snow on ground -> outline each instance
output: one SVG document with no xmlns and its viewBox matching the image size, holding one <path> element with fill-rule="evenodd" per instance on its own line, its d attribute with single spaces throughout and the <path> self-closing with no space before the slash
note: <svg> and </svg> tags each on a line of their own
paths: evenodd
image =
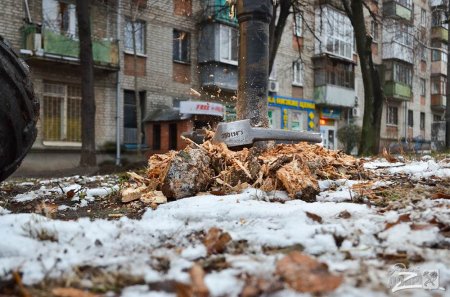
<svg viewBox="0 0 450 297">
<path fill-rule="evenodd" d="M 207 231 L 212 227 L 217 227 L 230 234 L 234 242 L 246 242 L 248 246 L 243 253 L 224 253 L 225 258 L 230 267 L 222 270 L 208 273 L 205 282 L 213 296 L 238 296 L 244 285 L 242 273 L 267 278 L 274 273 L 276 261 L 284 256 L 281 252 L 265 253 L 263 247 L 278 248 L 301 245 L 305 252 L 328 264 L 331 271 L 343 274 L 345 281 L 335 292 L 326 296 L 386 296 L 389 291 L 389 270 L 392 264 L 385 261 L 378 255 L 406 253 L 409 257 L 420 256 L 424 259 L 420 264 L 420 268 L 440 269 L 440 285 L 448 291 L 432 291 L 439 296 L 450 296 L 450 252 L 437 246 L 449 246 L 449 239 L 443 236 L 436 226 L 414 227 L 426 223 L 434 217 L 443 222 L 450 223 L 450 199 L 425 200 L 404 209 L 379 213 L 376 208 L 361 204 L 350 203 L 352 193 L 351 186 L 360 181 L 321 181 L 320 186 L 322 191 L 318 196 L 318 202 L 309 203 L 299 200 L 286 201 L 286 194 L 277 192 L 267 194 L 253 188 L 237 195 L 221 196 L 210 195 L 187 198 L 159 206 L 156 210 L 148 209 L 139 221 L 123 217 L 115 221 L 83 218 L 73 221 L 54 220 L 35 214 L 12 214 L 5 208 L 0 208 L 0 228 L 3 239 L 0 243 L 0 280 L 9 278 L 12 270 L 20 270 L 23 274 L 23 282 L 28 286 L 53 278 L 70 278 L 78 267 L 88 266 L 97 267 L 109 272 L 140 277 L 149 284 L 159 281 L 170 280 L 186 283 L 190 282 L 188 271 L 195 261 L 207 257 L 206 249 L 196 234 Z M 96 177 L 91 180 L 104 182 L 101 187 L 88 188 L 73 179 L 40 182 L 40 188 L 14 197 L 18 201 L 26 201 L 30 199 L 41 199 L 52 193 L 62 193 L 61 187 L 53 185 L 58 182 L 65 193 L 70 190 L 78 191 L 83 188 L 84 196 L 76 195 L 72 198 L 93 202 L 86 197 L 103 196 L 118 188 L 112 178 Z M 379 160 L 365 164 L 366 168 L 382 171 L 386 174 L 407 174 L 413 178 L 425 178 L 433 176 L 448 177 L 450 173 L 448 163 L 429 160 L 407 163 L 389 163 Z M 163 292 L 149 292 L 149 285 L 135 285 L 122 290 L 122 297 L 159 296 L 163 297 L 176 295 Z M 272 296 L 311 296 L 285 289 Z M 428 296 L 429 290 L 409 290 L 406 296 Z M 405 212 L 410 215 L 411 220 L 395 224 Z M 166 259 L 170 264 L 166 271 L 160 268 L 160 259 Z M 281 203 L 269 202 L 268 195 L 279 195 Z M 92 285 L 89 279 L 82 282 L 87 289 Z M 373 187 L 389 185 L 389 182 L 378 182 Z M 321 217 L 321 222 L 312 218 L 311 213 Z"/>
</svg>

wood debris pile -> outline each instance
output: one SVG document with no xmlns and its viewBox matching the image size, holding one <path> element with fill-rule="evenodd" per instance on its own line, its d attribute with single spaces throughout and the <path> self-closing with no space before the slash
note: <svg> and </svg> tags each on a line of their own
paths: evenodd
<svg viewBox="0 0 450 297">
<path fill-rule="evenodd" d="M 332 151 L 317 145 L 312 145 L 305 143 L 277 145 L 265 151 L 261 152 L 254 148 L 237 151 L 230 151 L 225 144 L 215 144 L 207 141 L 200 145 L 194 144 L 179 152 L 172 151 L 166 154 L 153 155 L 149 160 L 149 165 L 145 179 L 139 188 L 135 190 L 141 193 L 160 191 L 170 200 L 193 196 L 201 192 L 209 192 L 213 194 L 226 194 L 235 193 L 249 187 L 260 189 L 268 192 L 276 190 L 286 191 L 291 198 L 314 201 L 319 191 L 318 180 L 359 179 L 365 175 L 361 161 L 340 151 Z"/>
</svg>

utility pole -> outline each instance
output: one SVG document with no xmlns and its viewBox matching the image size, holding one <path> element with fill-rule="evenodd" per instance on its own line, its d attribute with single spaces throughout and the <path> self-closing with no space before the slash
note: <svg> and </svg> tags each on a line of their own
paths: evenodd
<svg viewBox="0 0 450 297">
<path fill-rule="evenodd" d="M 239 47 L 237 115 L 239 120 L 250 119 L 251 125 L 259 127 L 268 127 L 268 95 L 269 59 L 269 26 L 272 16 L 273 11 L 272 0 L 237 0 L 237 16 L 239 24 Z"/>
</svg>

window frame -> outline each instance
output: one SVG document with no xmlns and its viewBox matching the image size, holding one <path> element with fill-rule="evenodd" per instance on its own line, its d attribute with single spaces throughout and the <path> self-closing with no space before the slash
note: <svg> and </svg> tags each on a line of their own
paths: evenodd
<svg viewBox="0 0 450 297">
<path fill-rule="evenodd" d="M 426 79 L 422 78 L 419 78 L 420 86 L 420 94 L 423 98 L 424 97 L 426 96 Z"/>
<path fill-rule="evenodd" d="M 188 32 L 176 29 L 173 29 L 173 39 L 172 58 L 173 62 L 189 64 L 191 63 L 191 50 L 190 33 Z M 179 35 L 185 34 L 185 38 L 176 37 L 177 33 Z M 185 59 L 183 59 L 183 49 L 186 48 Z M 178 53 L 175 54 L 176 44 L 177 42 L 178 44 Z"/>
<path fill-rule="evenodd" d="M 304 83 L 304 63 L 300 61 L 293 61 L 292 66 L 292 85 L 297 86 L 303 87 Z"/>
<path fill-rule="evenodd" d="M 426 119 L 425 112 L 420 112 L 420 126 L 419 124 L 420 130 L 425 130 L 425 123 Z"/>
<path fill-rule="evenodd" d="M 128 16 L 125 20 L 123 45 L 124 47 L 124 52 L 130 54 L 134 54 L 133 44 L 133 39 L 132 35 L 128 36 L 126 34 L 136 34 L 136 54 L 140 56 L 146 56 L 146 34 L 146 23 L 144 20 L 138 19 L 134 21 L 136 31 L 132 33 L 132 25 L 133 21 Z M 139 47 L 138 41 L 139 37 L 141 40 L 141 44 Z M 138 29 L 136 29 L 136 23 L 141 27 Z M 129 41 L 132 44 L 128 44 Z"/>
<path fill-rule="evenodd" d="M 64 83 L 65 82 L 44 81 L 43 92 L 43 103 L 42 101 L 43 109 L 42 117 L 43 143 L 45 145 L 76 146 L 81 146 L 81 103 L 82 99 L 81 94 L 81 85 Z M 59 139 L 55 139 L 51 137 L 48 137 L 46 128 L 48 119 L 46 104 L 47 99 L 57 100 L 61 102 L 59 107 Z M 70 120 L 69 114 L 72 114 L 69 110 L 70 107 L 69 100 L 77 100 L 79 112 L 78 119 L 78 130 L 79 137 L 76 139 L 68 139 Z M 60 93 L 56 92 L 47 91 L 46 87 L 52 85 L 55 87 L 60 88 L 63 92 Z M 72 94 L 70 93 L 70 89 L 74 90 L 78 89 L 78 95 Z M 58 111 L 56 107 L 50 107 L 54 111 Z"/>
<path fill-rule="evenodd" d="M 295 14 L 295 16 L 293 26 L 293 32 L 294 36 L 301 37 L 303 37 L 303 18 L 302 13 L 300 10 L 299 12 Z"/>
<path fill-rule="evenodd" d="M 398 108 L 397 106 L 387 105 L 386 121 L 386 125 L 389 126 L 393 126 L 397 127 L 398 125 Z"/>
<path fill-rule="evenodd" d="M 219 61 L 223 63 L 234 65 L 238 65 L 238 50 L 239 36 L 238 29 L 234 27 L 225 25 L 220 23 L 219 28 Z M 233 59 L 233 33 L 237 34 L 236 35 L 236 43 L 235 47 L 236 55 L 236 60 Z M 229 47 L 226 50 L 228 57 L 223 57 L 224 49 L 227 45 Z M 226 38 L 223 33 L 226 29 Z M 226 44 L 223 39 L 223 38 L 227 39 Z"/>
<path fill-rule="evenodd" d="M 414 111 L 410 109 L 408 111 L 408 117 L 407 119 L 408 123 L 408 127 L 413 128 L 414 126 Z"/>
</svg>

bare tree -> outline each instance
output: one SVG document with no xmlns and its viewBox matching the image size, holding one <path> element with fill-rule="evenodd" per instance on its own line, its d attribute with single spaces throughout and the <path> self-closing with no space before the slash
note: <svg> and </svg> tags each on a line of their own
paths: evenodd
<svg viewBox="0 0 450 297">
<path fill-rule="evenodd" d="M 378 72 L 373 63 L 371 46 L 372 42 L 372 36 L 367 33 L 365 22 L 364 8 L 369 9 L 363 0 L 341 0 L 342 7 L 349 19 L 353 27 L 356 41 L 356 46 L 360 61 L 364 88 L 364 112 L 362 134 L 359 154 L 377 154 L 379 148 L 381 123 L 382 105 L 384 97 Z M 270 25 L 270 69 L 272 69 L 276 54 L 281 40 L 281 36 L 288 18 L 291 13 L 298 13 L 312 6 L 307 3 L 299 0 L 278 0 L 274 6 L 274 16 Z M 317 38 L 311 26 L 306 23 L 307 29 Z"/>
<path fill-rule="evenodd" d="M 96 109 L 94 87 L 94 68 L 92 44 L 90 16 L 90 0 L 76 0 L 76 10 L 78 22 L 78 31 L 80 43 L 80 58 L 82 85 L 82 97 L 81 108 L 82 112 L 81 117 L 81 135 L 82 143 L 80 161 L 80 166 L 84 167 L 97 165 L 96 164 L 95 131 L 95 115 Z"/>
</svg>

